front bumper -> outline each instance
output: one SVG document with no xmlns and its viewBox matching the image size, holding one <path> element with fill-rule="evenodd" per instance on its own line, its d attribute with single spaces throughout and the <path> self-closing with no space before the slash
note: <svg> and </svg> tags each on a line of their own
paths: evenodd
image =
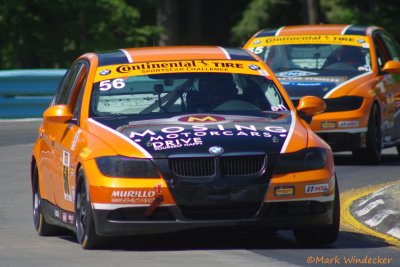
<svg viewBox="0 0 400 267">
<path fill-rule="evenodd" d="M 351 151 L 366 147 L 366 132 L 355 133 L 347 132 L 318 132 L 317 134 L 326 142 L 329 144 L 334 152 L 343 151 Z"/>
<path fill-rule="evenodd" d="M 144 212 L 148 207 L 139 207 L 123 208 L 115 210 L 104 210 L 94 209 L 93 212 L 97 234 L 101 236 L 114 236 L 131 235 L 152 234 L 172 232 L 193 229 L 213 227 L 252 227 L 259 226 L 274 229 L 293 229 L 298 228 L 328 225 L 332 223 L 333 201 L 322 202 L 306 200 L 308 201 L 265 202 L 264 202 L 253 216 L 246 215 L 239 210 L 205 210 L 203 215 L 200 213 L 184 211 L 177 206 L 161 206 L 156 209 L 152 216 L 148 217 L 144 217 Z"/>
</svg>

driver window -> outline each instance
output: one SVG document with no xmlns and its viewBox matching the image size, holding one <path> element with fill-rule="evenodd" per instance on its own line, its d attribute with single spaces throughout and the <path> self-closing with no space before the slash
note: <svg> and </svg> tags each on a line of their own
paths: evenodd
<svg viewBox="0 0 400 267">
<path fill-rule="evenodd" d="M 399 61 L 400 59 L 399 50 L 399 44 L 388 34 L 382 31 L 381 36 L 385 47 L 388 52 L 390 60 Z"/>
</svg>

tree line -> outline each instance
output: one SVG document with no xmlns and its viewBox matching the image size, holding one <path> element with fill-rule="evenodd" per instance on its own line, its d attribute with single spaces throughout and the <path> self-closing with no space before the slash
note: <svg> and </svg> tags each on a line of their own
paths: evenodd
<svg viewBox="0 0 400 267">
<path fill-rule="evenodd" d="M 285 25 L 331 23 L 340 23 L 362 25 L 376 25 L 384 27 L 396 37 L 400 39 L 400 29 L 397 25 L 400 6 L 398 0 L 252 0 L 98 0 L 82 1 L 60 0 L 0 0 L 0 69 L 53 68 L 67 68 L 80 54 L 91 51 L 101 51 L 126 47 L 135 47 L 161 45 L 206 45 L 241 46 L 254 33 L 264 28 L 279 27 Z"/>
</svg>

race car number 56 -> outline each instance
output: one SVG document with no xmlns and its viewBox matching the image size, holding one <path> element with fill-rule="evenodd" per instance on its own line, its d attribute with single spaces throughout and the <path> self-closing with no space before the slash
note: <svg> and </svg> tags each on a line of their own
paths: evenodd
<svg viewBox="0 0 400 267">
<path fill-rule="evenodd" d="M 125 84 L 124 79 L 120 78 L 112 80 L 105 80 L 100 82 L 100 83 L 99 89 L 102 91 L 107 91 L 113 88 L 116 89 L 121 89 L 125 87 Z"/>
</svg>

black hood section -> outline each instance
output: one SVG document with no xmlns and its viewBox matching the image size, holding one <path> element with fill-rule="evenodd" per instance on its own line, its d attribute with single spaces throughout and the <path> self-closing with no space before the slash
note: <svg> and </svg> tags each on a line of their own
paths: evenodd
<svg viewBox="0 0 400 267">
<path fill-rule="evenodd" d="M 330 91 L 338 85 L 337 83 L 333 82 L 305 82 L 295 81 L 287 82 L 281 81 L 282 84 L 288 93 L 291 98 L 297 99 L 302 97 L 303 96 L 307 95 L 316 96 L 320 98 L 322 98 Z"/>
<path fill-rule="evenodd" d="M 227 115 L 203 114 L 192 114 L 159 119 L 150 119 L 137 121 L 133 121 L 126 117 L 121 119 L 116 118 L 110 119 L 95 118 L 97 121 L 121 133 L 129 138 L 144 149 L 154 158 L 164 158 L 173 157 L 177 155 L 210 155 L 209 151 L 210 147 L 217 146 L 222 148 L 224 154 L 247 152 L 254 152 L 279 154 L 288 134 L 292 118 L 290 112 L 284 112 L 277 115 L 276 119 L 272 119 L 267 116 L 263 117 Z"/>
<path fill-rule="evenodd" d="M 288 70 L 290 71 L 278 72 L 276 74 L 281 83 L 284 87 L 292 99 L 298 99 L 305 95 L 309 95 L 316 96 L 322 98 L 333 89 L 339 86 L 343 83 L 355 77 L 365 73 L 365 72 L 354 71 L 350 70 L 320 70 L 316 71 L 292 70 Z"/>
<path fill-rule="evenodd" d="M 287 138 L 292 119 L 291 113 L 287 111 L 263 116 L 253 116 L 210 114 L 194 114 L 150 119 L 135 121 L 126 117 L 102 119 L 96 117 L 97 121 L 123 134 L 142 147 L 153 157 L 153 161 L 164 178 L 181 214 L 185 220 L 226 220 L 252 218 L 260 209 L 276 164 L 277 158 Z M 224 149 L 217 149 L 212 153 L 212 146 Z"/>
</svg>

